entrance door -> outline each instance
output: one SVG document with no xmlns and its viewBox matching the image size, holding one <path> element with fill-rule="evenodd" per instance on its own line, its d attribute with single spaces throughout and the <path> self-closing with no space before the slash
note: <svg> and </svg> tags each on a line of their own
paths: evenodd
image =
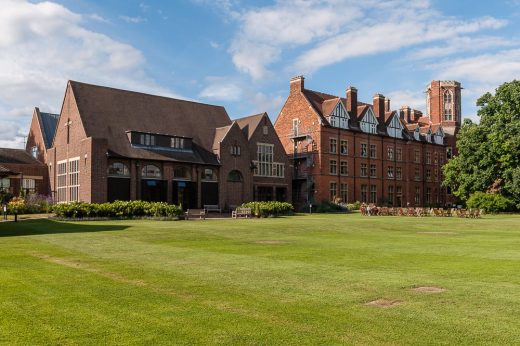
<svg viewBox="0 0 520 346">
<path fill-rule="evenodd" d="M 145 201 L 162 202 L 167 202 L 166 193 L 166 181 L 153 179 L 143 179 L 141 182 L 141 199 Z"/>
<path fill-rule="evenodd" d="M 197 208 L 197 186 L 196 182 L 186 181 L 173 181 L 173 196 L 172 200 L 174 204 L 181 205 L 183 209 L 193 208 Z"/>
</svg>

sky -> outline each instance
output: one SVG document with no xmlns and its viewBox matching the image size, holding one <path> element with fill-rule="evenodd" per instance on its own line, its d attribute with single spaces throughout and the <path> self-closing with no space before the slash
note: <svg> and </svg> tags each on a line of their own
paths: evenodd
<svg viewBox="0 0 520 346">
<path fill-rule="evenodd" d="M 46 1 L 0 0 L 0 147 L 22 148 L 34 107 L 44 112 L 60 113 L 67 79 L 224 106 L 232 119 L 266 111 L 275 120 L 288 94 L 290 78 L 304 74 L 306 88 L 344 97 L 348 85 L 357 87 L 360 101 L 371 103 L 373 94 L 380 93 L 390 98 L 393 110 L 405 105 L 425 111 L 425 88 L 431 80 L 457 80 L 463 84 L 462 116 L 478 122 L 476 100 L 487 91 L 492 92 L 502 83 L 520 78 L 520 0 L 486 1 L 454 0 L 260 0 L 256 1 L 234 0 L 52 0 Z"/>
</svg>

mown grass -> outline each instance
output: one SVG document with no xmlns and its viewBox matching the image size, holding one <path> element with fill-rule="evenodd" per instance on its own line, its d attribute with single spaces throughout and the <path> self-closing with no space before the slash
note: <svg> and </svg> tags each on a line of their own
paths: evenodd
<svg viewBox="0 0 520 346">
<path fill-rule="evenodd" d="M 312 215 L 254 220 L 62 222 L 39 220 L 0 224 L 0 343 L 11 345 L 42 344 L 191 344 L 282 345 L 383 344 L 516 344 L 520 338 L 518 315 L 520 306 L 520 216 L 489 216 L 476 220 L 451 218 L 363 217 L 355 215 Z M 399 305 L 386 308 L 364 305 L 376 299 L 399 300 Z M 416 292 L 412 287 L 433 286 L 448 289 L 440 293 Z"/>
</svg>

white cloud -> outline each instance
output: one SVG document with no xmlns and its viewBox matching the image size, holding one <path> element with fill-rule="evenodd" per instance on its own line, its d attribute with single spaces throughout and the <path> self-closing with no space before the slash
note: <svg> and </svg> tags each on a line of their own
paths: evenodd
<svg viewBox="0 0 520 346">
<path fill-rule="evenodd" d="M 136 90 L 168 96 L 176 96 L 170 91 L 160 86 L 148 77 L 144 69 L 145 59 L 142 52 L 128 44 L 117 41 L 105 35 L 88 30 L 83 25 L 84 21 L 89 19 L 89 15 L 77 14 L 58 4 L 50 2 L 33 3 L 20 0 L 0 0 L 0 57 L 0 111 L 2 115 L 0 127 L 12 126 L 13 122 L 25 133 L 28 129 L 33 107 L 39 106 L 42 111 L 59 112 L 66 84 L 69 79 Z M 13 146 L 21 143 L 18 131 L 4 132 L 2 146 L 10 140 Z"/>
<path fill-rule="evenodd" d="M 209 99 L 221 101 L 235 101 L 239 100 L 242 96 L 242 89 L 239 85 L 232 81 L 227 80 L 223 77 L 216 77 L 207 77 L 206 80 L 208 84 L 199 94 L 199 97 Z"/>
<path fill-rule="evenodd" d="M 400 109 L 403 106 L 408 106 L 414 109 L 420 110 L 425 112 L 426 98 L 424 92 L 415 90 L 399 90 L 388 93 L 386 96 L 391 100 L 391 109 L 396 110 Z"/>
<path fill-rule="evenodd" d="M 236 68 L 257 80 L 269 76 L 269 67 L 280 61 L 287 54 L 298 55 L 289 68 L 291 73 L 309 73 L 324 67 L 350 58 L 398 50 L 431 42 L 446 42 L 464 35 L 502 28 L 508 22 L 491 17 L 482 17 L 471 20 L 461 20 L 443 15 L 431 7 L 430 1 L 386 0 L 377 1 L 373 0 L 360 1 L 348 0 L 279 0 L 273 5 L 258 8 L 244 9 L 237 15 L 232 16 L 240 25 L 229 50 Z M 488 40 L 486 44 L 501 44 L 505 42 L 492 42 Z M 233 8 L 229 1 L 225 1 L 226 6 Z M 430 51 L 423 54 L 431 54 L 436 52 Z M 205 0 L 194 0 L 200 2 Z"/>
<path fill-rule="evenodd" d="M 87 19 L 88 18 L 95 21 L 103 23 L 110 23 L 110 21 L 103 17 L 95 13 L 94 13 L 87 15 Z"/>
<path fill-rule="evenodd" d="M 122 15 L 118 17 L 128 23 L 135 24 L 137 24 L 148 21 L 146 20 L 148 19 L 139 16 L 133 17 Z"/>
</svg>

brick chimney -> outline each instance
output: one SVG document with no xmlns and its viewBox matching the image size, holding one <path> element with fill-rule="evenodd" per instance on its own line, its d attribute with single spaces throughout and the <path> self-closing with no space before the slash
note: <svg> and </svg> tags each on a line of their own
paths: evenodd
<svg viewBox="0 0 520 346">
<path fill-rule="evenodd" d="M 298 93 L 304 90 L 304 77 L 300 75 L 300 76 L 293 77 L 290 81 L 290 92 L 291 94 L 296 93 Z"/>
<path fill-rule="evenodd" d="M 381 94 L 375 94 L 373 98 L 373 109 L 375 116 L 376 116 L 380 126 L 384 126 L 385 120 L 385 97 Z"/>
<path fill-rule="evenodd" d="M 385 98 L 385 112 L 390 112 L 390 100 L 389 98 Z"/>
<path fill-rule="evenodd" d="M 346 94 L 347 110 L 353 118 L 357 118 L 357 88 L 351 86 L 347 89 Z"/>
<path fill-rule="evenodd" d="M 412 122 L 411 119 L 411 111 L 410 107 L 406 106 L 402 106 L 400 110 L 400 117 L 404 122 L 408 124 Z"/>
</svg>

